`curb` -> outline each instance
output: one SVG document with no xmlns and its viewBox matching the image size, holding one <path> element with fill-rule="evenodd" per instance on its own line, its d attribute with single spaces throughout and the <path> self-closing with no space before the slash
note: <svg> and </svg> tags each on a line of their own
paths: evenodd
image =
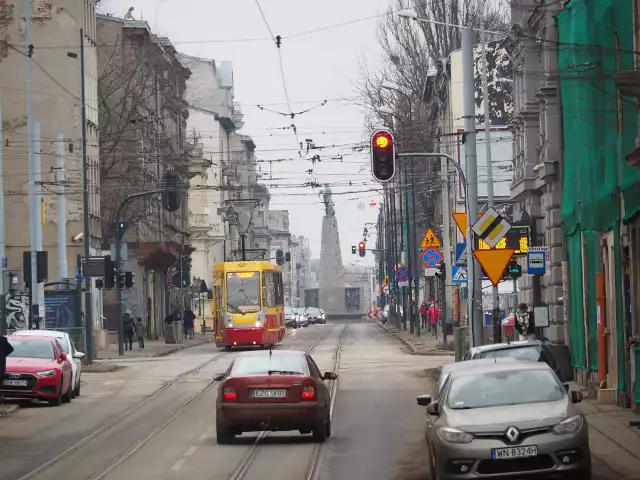
<svg viewBox="0 0 640 480">
<path fill-rule="evenodd" d="M 201 341 L 192 343 L 187 345 L 185 344 L 180 345 L 174 348 L 164 352 L 160 352 L 155 354 L 151 354 L 144 357 L 145 358 L 155 358 L 164 357 L 170 355 L 179 351 L 211 343 L 214 341 L 211 339 Z"/>
<path fill-rule="evenodd" d="M 402 337 L 396 332 L 385 326 L 380 323 L 376 324 L 385 332 L 392 335 L 409 349 L 411 355 L 428 356 L 455 356 L 455 352 L 451 352 L 446 350 L 434 350 L 423 352 L 419 351 L 413 344 Z"/>
<path fill-rule="evenodd" d="M 19 410 L 20 406 L 18 405 L 11 404 L 7 404 L 5 405 L 0 405 L 0 418 L 5 418 L 10 416 Z"/>
</svg>

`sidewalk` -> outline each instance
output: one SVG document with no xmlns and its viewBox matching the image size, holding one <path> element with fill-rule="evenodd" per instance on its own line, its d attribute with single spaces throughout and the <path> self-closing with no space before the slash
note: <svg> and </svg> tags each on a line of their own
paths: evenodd
<svg viewBox="0 0 640 480">
<path fill-rule="evenodd" d="M 629 426 L 629 421 L 639 421 L 640 417 L 629 410 L 613 405 L 598 405 L 594 399 L 587 398 L 587 392 L 582 385 L 571 381 L 571 388 L 582 391 L 584 399 L 578 406 L 587 419 L 590 429 L 590 445 L 594 461 L 594 471 L 599 468 L 598 464 L 603 463 L 611 470 L 610 474 L 620 479 L 630 480 L 640 478 L 640 429 Z"/>
<path fill-rule="evenodd" d="M 447 356 L 454 356 L 455 354 L 453 350 L 442 349 L 442 338 L 440 335 L 437 339 L 432 333 L 422 329 L 420 338 L 413 334 L 409 333 L 409 330 L 399 330 L 393 325 L 378 323 L 378 325 L 386 334 L 394 336 L 408 348 L 411 354 L 418 355 Z M 453 337 L 449 335 L 448 341 L 453 346 Z"/>
<path fill-rule="evenodd" d="M 157 357 L 163 357 L 184 349 L 213 342 L 211 333 L 206 335 L 195 335 L 194 339 L 185 339 L 183 344 L 168 344 L 163 340 L 145 340 L 145 350 L 139 350 L 137 341 L 134 341 L 133 350 L 124 352 L 124 356 L 120 357 L 118 354 L 118 344 L 110 344 L 106 350 L 98 350 L 97 357 L 94 361 L 102 362 L 115 361 L 126 359 L 133 359 Z"/>
</svg>

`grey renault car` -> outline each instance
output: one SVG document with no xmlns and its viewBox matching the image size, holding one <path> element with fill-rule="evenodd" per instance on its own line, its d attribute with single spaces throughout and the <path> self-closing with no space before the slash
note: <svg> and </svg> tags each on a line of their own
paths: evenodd
<svg viewBox="0 0 640 480">
<path fill-rule="evenodd" d="M 418 397 L 417 404 L 427 408 L 426 434 L 432 480 L 460 480 L 486 478 L 524 478 L 543 475 L 561 479 L 591 480 L 591 459 L 586 419 L 576 409 L 575 404 L 583 400 L 581 392 L 569 391 L 567 384 L 562 384 L 549 366 L 544 362 L 500 361 L 463 369 L 452 369 L 436 397 L 425 395 Z"/>
</svg>

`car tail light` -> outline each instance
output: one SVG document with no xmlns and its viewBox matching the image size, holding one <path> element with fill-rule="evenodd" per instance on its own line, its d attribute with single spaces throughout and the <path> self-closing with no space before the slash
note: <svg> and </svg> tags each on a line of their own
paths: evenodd
<svg viewBox="0 0 640 480">
<path fill-rule="evenodd" d="M 228 401 L 233 401 L 237 400 L 237 396 L 236 392 L 234 388 L 229 386 L 224 386 L 223 391 L 223 400 Z"/>
<path fill-rule="evenodd" d="M 306 379 L 303 383 L 302 400 L 311 401 L 316 400 L 316 388 L 314 383 Z"/>
</svg>

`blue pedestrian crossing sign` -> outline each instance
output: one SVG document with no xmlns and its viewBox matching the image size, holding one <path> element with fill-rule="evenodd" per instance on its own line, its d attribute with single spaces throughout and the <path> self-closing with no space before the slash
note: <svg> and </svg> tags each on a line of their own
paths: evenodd
<svg viewBox="0 0 640 480">
<path fill-rule="evenodd" d="M 465 241 L 461 243 L 457 243 L 456 246 L 456 257 L 455 264 L 462 267 L 467 265 L 467 248 L 466 250 L 467 245 Z"/>
<path fill-rule="evenodd" d="M 465 285 L 468 283 L 467 276 L 467 269 L 463 267 L 452 266 L 452 283 L 456 285 Z"/>
</svg>

